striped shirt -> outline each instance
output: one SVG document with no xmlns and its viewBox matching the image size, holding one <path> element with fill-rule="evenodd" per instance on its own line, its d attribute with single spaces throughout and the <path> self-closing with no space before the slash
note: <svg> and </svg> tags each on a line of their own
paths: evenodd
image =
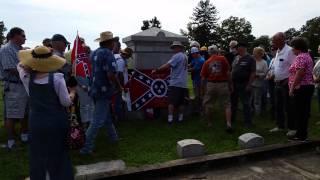
<svg viewBox="0 0 320 180">
<path fill-rule="evenodd" d="M 6 43 L 1 49 L 0 54 L 0 69 L 2 77 L 3 80 L 6 81 L 16 82 L 20 82 L 20 79 L 17 72 L 14 76 L 12 73 L 9 72 L 13 69 L 18 69 L 16 68 L 19 62 L 18 55 L 17 57 L 18 51 L 22 49 L 22 47 L 20 47 L 11 42 Z"/>
</svg>

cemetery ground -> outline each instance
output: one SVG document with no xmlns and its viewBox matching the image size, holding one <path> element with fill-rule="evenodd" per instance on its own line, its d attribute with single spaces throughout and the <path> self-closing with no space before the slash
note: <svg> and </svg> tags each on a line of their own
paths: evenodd
<svg viewBox="0 0 320 180">
<path fill-rule="evenodd" d="M 234 123 L 235 132 L 229 135 L 225 130 L 226 127 L 222 110 L 217 109 L 214 114 L 213 121 L 213 127 L 208 128 L 205 120 L 199 116 L 192 116 L 186 117 L 184 122 L 179 123 L 175 122 L 170 126 L 165 119 L 145 120 L 129 120 L 115 123 L 121 139 L 117 144 L 109 144 L 105 129 L 100 130 L 96 143 L 96 149 L 94 154 L 89 156 L 82 156 L 76 151 L 71 152 L 72 161 L 74 166 L 112 160 L 122 159 L 128 167 L 136 167 L 144 165 L 164 162 L 177 159 L 176 146 L 177 141 L 190 138 L 199 140 L 205 144 L 206 154 L 212 154 L 239 150 L 238 141 L 238 137 L 242 134 L 248 132 L 256 133 L 264 137 L 266 145 L 275 144 L 288 143 L 284 132 L 270 134 L 269 130 L 275 126 L 275 122 L 272 120 L 269 112 L 265 112 L 260 116 L 254 118 L 254 126 L 251 130 L 243 128 L 242 112 L 239 112 L 238 120 Z M 0 149 L 0 179 L 6 180 L 17 179 L 21 179 L 28 176 L 28 165 L 27 146 L 22 144 L 18 141 L 16 150 L 12 152 L 8 152 L 3 148 Z M 317 123 L 320 119 L 320 114 L 318 110 L 318 105 L 314 99 L 312 106 L 313 108 L 309 126 L 310 130 L 310 139 L 320 139 L 320 127 Z M 0 144 L 6 143 L 6 135 L 2 120 L 0 123 Z M 0 103 L 0 119 L 3 119 L 2 103 Z"/>
</svg>

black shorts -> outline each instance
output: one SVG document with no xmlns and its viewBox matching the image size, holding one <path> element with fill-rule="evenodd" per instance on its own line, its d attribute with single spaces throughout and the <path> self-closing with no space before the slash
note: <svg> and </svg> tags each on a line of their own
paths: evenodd
<svg viewBox="0 0 320 180">
<path fill-rule="evenodd" d="M 169 86 L 168 91 L 168 102 L 176 107 L 183 105 L 187 103 L 188 95 L 188 90 L 187 88 L 183 88 L 179 87 Z"/>
</svg>

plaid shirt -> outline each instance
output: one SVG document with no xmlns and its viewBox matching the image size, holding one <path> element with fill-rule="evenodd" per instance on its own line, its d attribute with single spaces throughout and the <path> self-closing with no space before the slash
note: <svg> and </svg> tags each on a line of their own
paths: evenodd
<svg viewBox="0 0 320 180">
<path fill-rule="evenodd" d="M 10 70 L 15 69 L 17 69 L 17 66 L 19 62 L 18 56 L 17 55 L 18 51 L 22 49 L 22 48 L 16 45 L 11 42 L 9 42 L 1 48 L 0 55 L 0 68 L 2 80 L 6 81 L 19 82 L 20 82 L 20 77 L 19 79 L 18 72 L 16 76 L 13 76 L 11 72 L 10 74 Z"/>
</svg>

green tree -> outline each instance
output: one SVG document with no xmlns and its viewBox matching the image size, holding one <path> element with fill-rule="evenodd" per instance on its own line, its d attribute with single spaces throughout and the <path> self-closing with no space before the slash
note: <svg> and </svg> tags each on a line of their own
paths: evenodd
<svg viewBox="0 0 320 180">
<path fill-rule="evenodd" d="M 288 30 L 284 32 L 286 36 L 286 41 L 289 42 L 295 37 L 297 37 L 301 35 L 301 32 L 300 31 L 295 29 L 296 28 L 289 28 Z"/>
<path fill-rule="evenodd" d="M 219 28 L 219 34 L 221 37 L 219 45 L 223 48 L 228 49 L 229 42 L 232 40 L 235 40 L 248 43 L 249 44 L 253 43 L 253 42 L 255 38 L 251 33 L 252 33 L 252 27 L 251 23 L 244 18 L 241 18 L 232 16 L 227 19 L 223 20 L 221 25 Z"/>
<path fill-rule="evenodd" d="M 161 22 L 157 19 L 156 15 L 154 18 L 149 21 L 151 23 L 151 27 L 154 27 L 161 28 Z"/>
<path fill-rule="evenodd" d="M 142 31 L 146 30 L 150 28 L 150 25 L 149 20 L 144 20 L 143 22 L 143 26 L 141 28 Z"/>
<path fill-rule="evenodd" d="M 6 38 L 4 35 L 4 32 L 7 30 L 5 26 L 3 21 L 0 21 L 0 48 L 3 43 L 4 45 L 4 42 Z"/>
<path fill-rule="evenodd" d="M 313 55 L 316 56 L 317 56 L 317 51 L 318 47 L 320 44 L 320 16 L 307 21 L 305 25 L 301 28 L 301 36 L 302 36 L 308 39 L 309 43 L 309 49 L 311 49 Z"/>
<path fill-rule="evenodd" d="M 217 30 L 218 26 L 217 22 L 219 18 L 217 17 L 218 12 L 216 8 L 210 1 L 211 0 L 200 0 L 200 1 L 197 6 L 193 10 L 193 15 L 190 19 L 192 20 L 187 25 L 187 31 L 181 30 L 182 34 L 186 36 L 191 40 L 195 40 L 197 41 L 202 45 L 208 45 L 219 42 L 219 37 L 217 34 Z"/>
<path fill-rule="evenodd" d="M 142 24 L 141 30 L 143 30 L 143 31 L 148 29 L 152 27 L 162 28 L 161 27 L 161 23 L 156 16 L 152 19 L 150 20 L 144 20 L 143 22 L 143 26 Z"/>
<path fill-rule="evenodd" d="M 263 35 L 254 40 L 251 46 L 252 48 L 257 47 L 262 47 L 267 51 L 269 51 L 271 46 L 271 40 L 269 36 L 267 35 Z"/>
</svg>

